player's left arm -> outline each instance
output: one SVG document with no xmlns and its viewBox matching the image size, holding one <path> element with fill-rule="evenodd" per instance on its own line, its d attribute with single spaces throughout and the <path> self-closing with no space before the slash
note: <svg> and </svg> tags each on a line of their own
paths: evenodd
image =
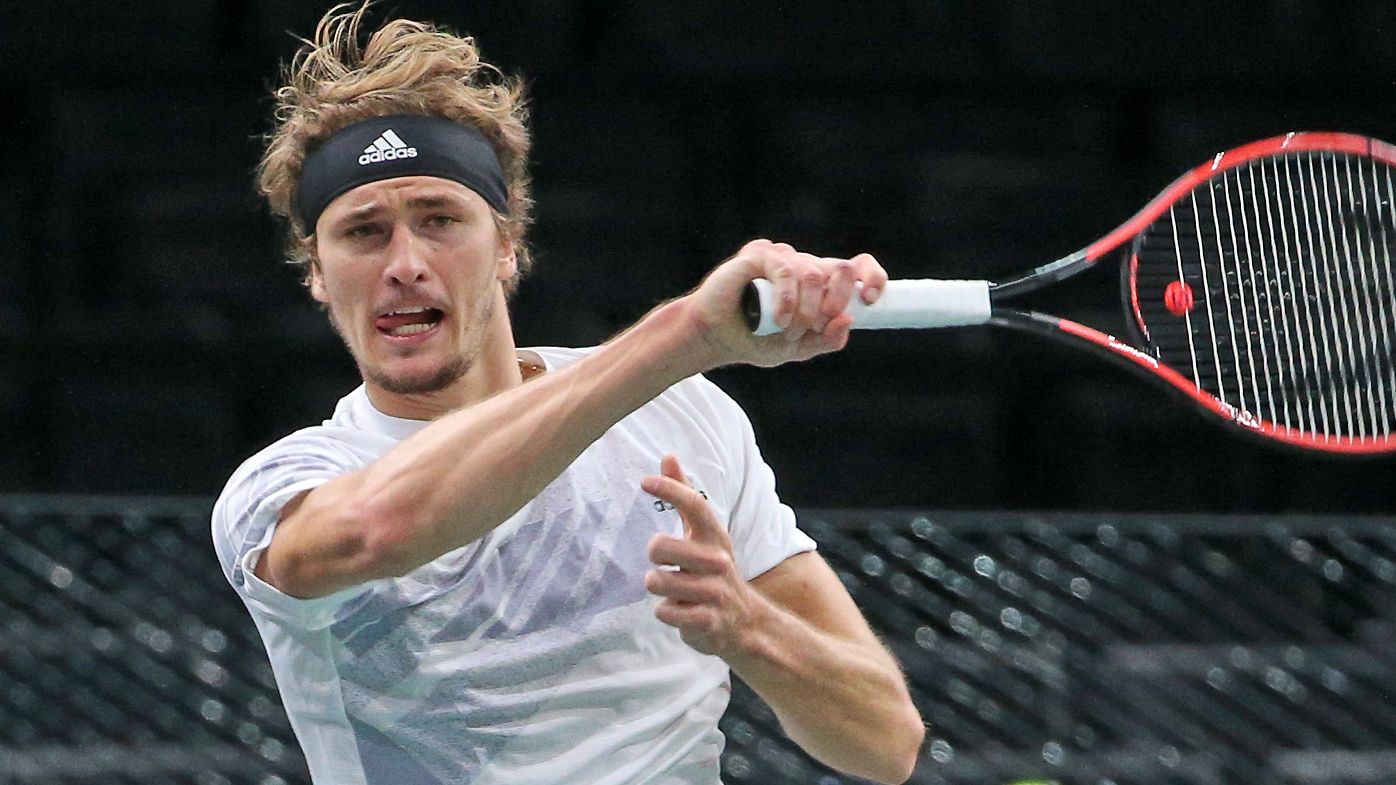
<svg viewBox="0 0 1396 785">
<path fill-rule="evenodd" d="M 685 538 L 655 535 L 648 551 L 655 564 L 677 566 L 679 570 L 651 570 L 646 577 L 647 590 L 664 598 L 655 611 L 658 619 L 679 629 L 684 641 L 701 652 L 718 655 L 774 709 L 786 733 L 813 757 L 841 771 L 885 783 L 902 783 L 911 776 L 925 731 L 921 718 L 911 701 L 902 672 L 893 657 L 877 639 L 835 574 L 817 553 L 799 553 L 749 582 L 736 567 L 731 539 L 704 497 L 687 483 L 675 457 L 664 459 L 661 474 L 643 479 L 644 490 L 675 505 L 684 520 Z"/>
</svg>

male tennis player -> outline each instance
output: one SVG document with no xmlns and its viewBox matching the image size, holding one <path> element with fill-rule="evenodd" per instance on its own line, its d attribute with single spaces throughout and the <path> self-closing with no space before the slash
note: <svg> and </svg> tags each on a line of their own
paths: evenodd
<svg viewBox="0 0 1396 785">
<path fill-rule="evenodd" d="M 842 348 L 851 322 L 842 312 L 860 280 L 869 303 L 887 278 L 873 258 L 820 259 L 768 241 L 750 242 L 691 293 L 661 306 L 608 343 L 592 350 L 515 348 L 505 301 L 528 257 L 522 237 L 528 214 L 527 139 L 518 87 L 480 62 L 473 41 L 398 19 L 359 44 L 360 11 L 327 16 L 289 69 L 259 181 L 274 210 L 290 220 L 293 253 L 305 263 L 310 294 L 325 305 L 364 379 L 323 424 L 293 433 L 252 457 L 234 473 L 213 511 L 213 536 L 222 567 L 260 629 L 289 715 L 316 782 L 328 785 L 719 783 L 719 728 L 734 670 L 772 706 L 789 736 L 816 758 L 849 773 L 890 783 L 909 778 L 924 731 L 898 667 L 780 501 L 742 410 L 698 373 L 729 362 L 773 365 Z M 754 339 L 739 318 L 739 292 L 756 276 L 775 282 L 785 335 Z"/>
</svg>

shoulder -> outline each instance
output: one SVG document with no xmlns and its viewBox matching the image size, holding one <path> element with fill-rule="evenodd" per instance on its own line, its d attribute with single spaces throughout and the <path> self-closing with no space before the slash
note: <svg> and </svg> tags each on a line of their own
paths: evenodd
<svg viewBox="0 0 1396 785">
<path fill-rule="evenodd" d="M 231 475 L 215 504 L 213 518 L 214 527 L 230 526 L 261 504 L 264 500 L 292 486 L 320 482 L 365 465 L 363 455 L 351 445 L 352 430 L 336 426 L 322 425 L 302 429 L 272 443 L 245 460 Z"/>
<path fill-rule="evenodd" d="M 293 471 L 300 467 L 320 466 L 350 469 L 363 462 L 361 453 L 353 444 L 355 432 L 351 429 L 333 425 L 319 425 L 298 430 L 268 445 L 245 460 L 232 474 L 230 483 L 244 477 L 275 471 Z"/>
</svg>

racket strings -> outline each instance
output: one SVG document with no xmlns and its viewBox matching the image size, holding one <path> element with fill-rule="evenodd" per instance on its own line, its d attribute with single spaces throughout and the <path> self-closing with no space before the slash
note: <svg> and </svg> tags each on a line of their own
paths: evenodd
<svg viewBox="0 0 1396 785">
<path fill-rule="evenodd" d="M 1392 357 L 1396 330 L 1396 287 L 1392 259 L 1396 235 L 1396 188 L 1390 166 L 1361 156 L 1314 151 L 1259 159 L 1217 174 L 1175 204 L 1139 238 L 1135 290 L 1141 320 L 1155 355 L 1244 416 L 1251 416 L 1307 433 L 1359 439 L 1391 436 L 1396 429 L 1396 364 Z M 1170 303 L 1164 293 L 1176 282 L 1186 285 L 1187 297 Z"/>
</svg>

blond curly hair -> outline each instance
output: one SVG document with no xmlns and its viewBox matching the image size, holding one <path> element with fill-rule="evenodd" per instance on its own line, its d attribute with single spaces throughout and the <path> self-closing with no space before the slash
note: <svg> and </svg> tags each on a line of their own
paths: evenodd
<svg viewBox="0 0 1396 785">
<path fill-rule="evenodd" d="M 531 219 L 530 179 L 525 168 L 530 144 L 523 84 L 481 60 L 475 41 L 422 22 L 400 19 L 389 21 L 362 41 L 361 24 L 373 0 L 361 4 L 343 3 L 329 10 L 283 72 L 282 85 L 275 92 L 274 128 L 266 135 L 266 148 L 258 167 L 258 186 L 274 213 L 288 221 L 287 252 L 291 262 L 301 266 L 307 284 L 318 263 L 313 227 L 303 227 L 293 208 L 305 155 L 340 129 L 360 121 L 391 114 L 418 114 L 442 117 L 477 128 L 491 142 L 504 174 L 508 191 L 507 214 L 494 214 L 500 234 L 513 242 L 519 272 L 505 286 L 510 294 L 532 261 L 523 235 Z"/>
</svg>

